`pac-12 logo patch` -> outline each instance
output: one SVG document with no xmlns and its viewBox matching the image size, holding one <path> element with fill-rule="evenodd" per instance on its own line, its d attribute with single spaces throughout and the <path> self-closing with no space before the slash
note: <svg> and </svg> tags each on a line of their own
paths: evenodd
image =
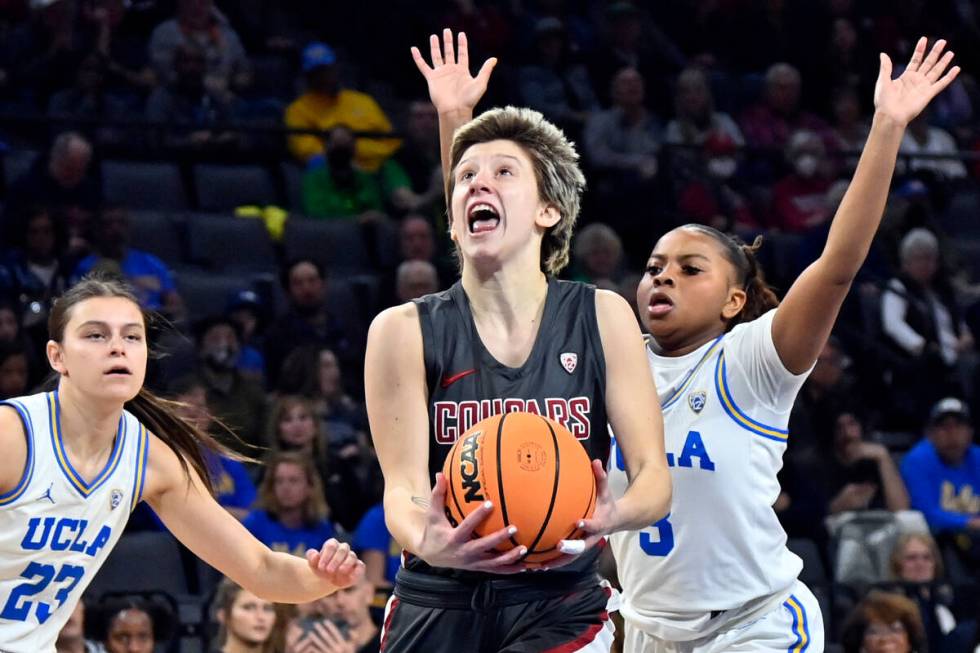
<svg viewBox="0 0 980 653">
<path fill-rule="evenodd" d="M 577 354 L 575 353 L 566 352 L 560 355 L 560 361 L 566 372 L 570 374 L 573 373 L 577 366 Z"/>
<path fill-rule="evenodd" d="M 706 401 L 706 391 L 696 391 L 698 392 L 693 392 L 688 395 L 688 402 L 691 409 L 696 413 L 700 413 L 704 408 Z"/>
<path fill-rule="evenodd" d="M 110 496 L 110 509 L 113 510 L 119 506 L 122 501 L 123 497 L 123 492 L 118 489 L 112 489 Z"/>
</svg>

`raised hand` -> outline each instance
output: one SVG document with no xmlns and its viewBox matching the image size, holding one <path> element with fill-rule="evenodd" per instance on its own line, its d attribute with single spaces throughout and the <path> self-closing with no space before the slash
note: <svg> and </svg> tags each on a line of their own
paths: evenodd
<svg viewBox="0 0 980 653">
<path fill-rule="evenodd" d="M 494 508 L 488 501 L 465 517 L 456 528 L 452 527 L 445 515 L 444 509 L 448 483 L 441 473 L 436 476 L 436 481 L 427 510 L 425 527 L 421 541 L 420 550 L 413 552 L 431 566 L 465 569 L 501 574 L 524 572 L 525 566 L 519 561 L 526 552 L 526 547 L 515 547 L 502 555 L 495 547 L 509 539 L 516 531 L 515 527 L 506 527 L 483 537 L 473 539 L 476 526 L 487 518 Z"/>
<path fill-rule="evenodd" d="M 426 61 L 417 47 L 411 48 L 414 61 L 427 82 L 431 101 L 439 113 L 443 114 L 461 111 L 470 113 L 485 93 L 491 72 L 497 62 L 497 58 L 490 58 L 485 62 L 475 77 L 470 74 L 467 39 L 463 31 L 458 34 L 458 43 L 454 50 L 453 32 L 448 28 L 443 30 L 442 44 L 436 34 L 430 35 L 431 67 Z"/>
<path fill-rule="evenodd" d="M 341 544 L 335 539 L 331 538 L 324 543 L 321 550 L 309 549 L 306 555 L 311 570 L 318 576 L 328 581 L 340 590 L 353 585 L 364 573 L 364 563 L 359 560 L 348 544 Z"/>
<path fill-rule="evenodd" d="M 917 43 L 906 70 L 896 79 L 892 79 L 892 62 L 886 54 L 880 53 L 880 68 L 874 94 L 875 109 L 904 126 L 919 114 L 931 100 L 954 80 L 960 71 L 958 65 L 946 71 L 954 56 L 952 51 L 942 54 L 947 42 L 941 39 L 937 41 L 926 57 L 927 38 L 921 37 Z"/>
</svg>

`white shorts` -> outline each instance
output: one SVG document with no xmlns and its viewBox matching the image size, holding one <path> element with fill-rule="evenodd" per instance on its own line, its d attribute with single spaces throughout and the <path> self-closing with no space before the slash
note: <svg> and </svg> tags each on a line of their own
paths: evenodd
<svg viewBox="0 0 980 653">
<path fill-rule="evenodd" d="M 624 632 L 624 653 L 723 653 L 731 651 L 758 653 L 822 653 L 824 649 L 824 630 L 822 616 L 817 600 L 809 589 L 800 580 L 796 582 L 779 606 L 757 618 L 744 623 L 736 623 L 704 638 L 683 642 L 671 642 L 660 639 L 626 622 Z"/>
</svg>

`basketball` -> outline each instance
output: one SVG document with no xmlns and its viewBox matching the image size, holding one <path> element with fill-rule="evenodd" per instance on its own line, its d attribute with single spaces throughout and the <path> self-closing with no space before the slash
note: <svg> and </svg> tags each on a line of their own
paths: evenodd
<svg viewBox="0 0 980 653">
<path fill-rule="evenodd" d="M 583 535 L 577 527 L 578 520 L 592 517 L 596 499 L 596 487 L 589 457 L 584 447 L 569 431 L 556 422 L 536 414 L 513 412 L 488 418 L 474 425 L 457 440 L 446 459 L 443 471 L 448 484 L 445 508 L 448 520 L 455 526 L 488 499 L 494 507 L 488 518 L 477 526 L 475 536 L 484 536 L 509 525 L 517 526 L 517 534 L 497 547 L 502 553 L 522 544 L 528 548 L 524 563 L 541 564 L 559 556 L 558 543 L 564 539 L 578 539 Z"/>
</svg>

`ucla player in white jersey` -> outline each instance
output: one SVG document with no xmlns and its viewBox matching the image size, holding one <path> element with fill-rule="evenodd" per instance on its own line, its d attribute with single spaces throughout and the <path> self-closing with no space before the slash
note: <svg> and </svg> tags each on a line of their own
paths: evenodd
<svg viewBox="0 0 980 653">
<path fill-rule="evenodd" d="M 13 399 L 0 404 L 0 649 L 5 653 L 53 653 L 56 638 L 85 589 L 121 535 L 132 509 L 142 500 L 148 502 L 172 532 L 193 552 L 259 597 L 276 602 L 307 602 L 352 584 L 363 572 L 363 565 L 346 545 L 330 540 L 301 558 L 271 551 L 256 540 L 212 498 L 201 447 L 221 448 L 208 436 L 178 418 L 171 403 L 157 398 L 142 388 L 147 362 L 146 321 L 131 290 L 120 281 L 88 276 L 57 300 L 49 318 L 48 359 L 60 377 L 56 391 Z"/>
<path fill-rule="evenodd" d="M 797 578 L 803 563 L 785 547 L 786 537 L 772 508 L 780 489 L 776 478 L 786 446 L 789 413 L 796 396 L 831 331 L 841 305 L 865 257 L 881 219 L 904 127 L 960 72 L 956 66 L 944 74 L 953 57 L 940 39 L 926 56 L 926 38 L 919 40 L 905 73 L 892 81 L 890 59 L 882 53 L 874 100 L 876 109 L 870 134 L 852 182 L 833 221 L 823 253 L 794 283 L 780 305 L 765 285 L 751 248 L 706 226 L 690 225 L 670 231 L 656 243 L 637 293 L 638 309 L 650 334 L 648 357 L 659 390 L 665 423 L 665 446 L 674 486 L 673 503 L 668 517 L 639 532 L 612 534 L 611 541 L 624 594 L 625 650 L 630 653 L 751 651 L 818 652 L 823 650 L 822 616 L 813 595 Z M 616 454 L 609 465 L 614 492 L 625 485 L 630 470 Z"/>
</svg>

